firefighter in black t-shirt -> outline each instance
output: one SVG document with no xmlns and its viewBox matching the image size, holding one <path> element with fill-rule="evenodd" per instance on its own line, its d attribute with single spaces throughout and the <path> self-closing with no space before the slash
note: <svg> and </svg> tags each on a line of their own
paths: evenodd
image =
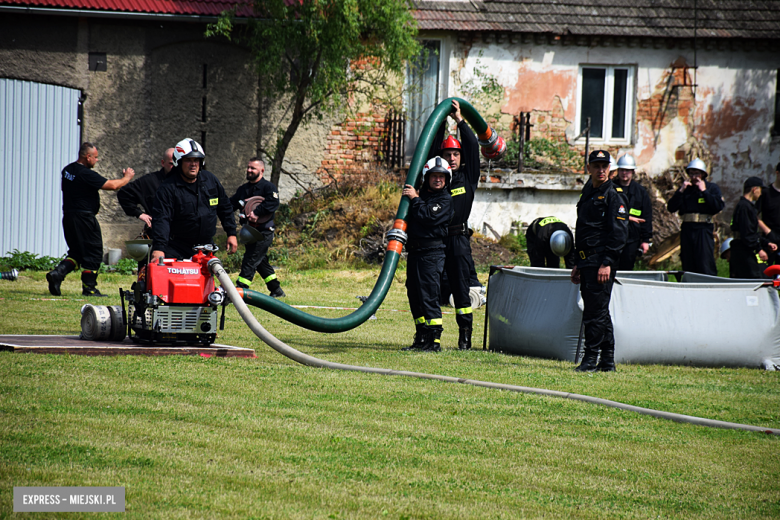
<svg viewBox="0 0 780 520">
<path fill-rule="evenodd" d="M 278 208 L 280 203 L 277 187 L 272 183 L 264 178 L 265 165 L 263 160 L 257 157 L 251 157 L 248 162 L 246 170 L 246 178 L 248 182 L 240 186 L 230 200 L 234 210 L 239 210 L 246 215 L 241 223 L 245 226 L 250 226 L 256 231 L 260 238 L 250 243 L 242 240 L 246 248 L 236 286 L 240 288 L 249 288 L 256 272 L 260 274 L 271 296 L 275 298 L 281 298 L 286 296 L 280 285 L 276 274 L 267 257 L 268 250 L 274 240 L 274 215 Z M 250 207 L 251 211 L 247 210 L 247 200 Z M 244 230 L 242 236 L 249 230 Z"/>
<path fill-rule="evenodd" d="M 571 281 L 579 285 L 584 306 L 583 317 L 585 352 L 581 363 L 576 370 L 581 372 L 614 371 L 614 337 L 609 305 L 618 260 L 628 235 L 628 211 L 626 198 L 615 190 L 615 186 L 609 178 L 609 152 L 595 149 L 589 156 L 587 168 L 591 178 L 583 188 L 577 207 L 576 240 L 577 265 L 571 272 Z"/>
<path fill-rule="evenodd" d="M 556 254 L 552 247 L 551 239 L 558 230 L 568 234 L 570 244 L 574 244 L 574 237 L 569 227 L 556 216 L 539 217 L 530 224 L 526 232 L 527 253 L 532 267 L 560 268 L 560 256 Z M 574 249 L 570 248 L 568 252 L 563 256 L 566 268 L 570 269 L 575 266 L 576 260 Z"/>
<path fill-rule="evenodd" d="M 442 349 L 440 339 L 443 331 L 442 316 L 440 305 L 440 282 L 445 260 L 445 242 L 452 213 L 452 199 L 447 187 L 451 180 L 452 172 L 447 162 L 439 157 L 434 157 L 427 162 L 422 171 L 422 182 L 419 192 L 409 185 L 404 186 L 403 195 L 411 200 L 408 213 L 407 270 L 407 294 L 416 331 L 412 345 L 402 350 L 417 350 L 438 352 Z"/>
<path fill-rule="evenodd" d="M 758 229 L 758 212 L 753 203 L 760 198 L 764 182 L 758 177 L 750 177 L 745 182 L 743 188 L 743 195 L 739 200 L 732 217 L 731 228 L 733 236 L 730 251 L 730 278 L 755 279 L 767 278 L 758 264 L 758 259 L 764 262 L 768 260 L 767 250 L 776 252 L 777 246 L 761 236 Z"/>
<path fill-rule="evenodd" d="M 780 162 L 775 167 L 775 181 L 769 186 L 762 190 L 762 194 L 756 204 L 759 215 L 758 225 L 761 232 L 769 242 L 780 244 Z M 769 252 L 768 265 L 773 265 L 780 262 L 780 251 Z"/>
<path fill-rule="evenodd" d="M 158 189 L 173 167 L 173 147 L 165 151 L 161 163 L 161 169 L 155 172 L 149 173 L 131 182 L 117 192 L 117 199 L 126 215 L 137 218 L 145 223 L 143 235 L 147 236 L 152 225 L 151 213 Z"/>
<path fill-rule="evenodd" d="M 61 296 L 61 285 L 67 274 L 76 269 L 82 268 L 82 294 L 86 296 L 103 296 L 97 288 L 97 276 L 103 257 L 103 245 L 101 229 L 96 217 L 100 207 L 99 190 L 116 191 L 129 183 L 135 173 L 132 168 L 123 169 L 123 178 L 109 180 L 92 170 L 98 161 L 98 149 L 92 143 L 86 142 L 81 145 L 77 161 L 66 166 L 61 173 L 62 178 L 61 187 L 63 194 L 63 230 L 68 248 L 67 257 L 46 275 L 49 291 L 52 295 Z"/>
</svg>

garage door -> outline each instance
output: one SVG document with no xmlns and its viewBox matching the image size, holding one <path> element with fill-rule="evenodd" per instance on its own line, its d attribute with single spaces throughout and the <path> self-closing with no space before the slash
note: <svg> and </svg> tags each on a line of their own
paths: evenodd
<svg viewBox="0 0 780 520">
<path fill-rule="evenodd" d="M 60 172 L 64 166 L 76 160 L 80 143 L 79 106 L 80 90 L 26 81 L 0 78 L 0 167 L 0 257 L 15 249 L 42 255 L 58 257 L 63 255 L 67 249 L 61 229 L 62 199 L 60 184 Z"/>
</svg>

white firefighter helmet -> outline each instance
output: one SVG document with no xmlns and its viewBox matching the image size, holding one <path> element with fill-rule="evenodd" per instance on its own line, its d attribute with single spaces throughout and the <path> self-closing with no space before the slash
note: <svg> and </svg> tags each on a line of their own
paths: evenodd
<svg viewBox="0 0 780 520">
<path fill-rule="evenodd" d="M 556 255 L 560 257 L 564 257 L 571 251 L 572 245 L 572 240 L 570 235 L 564 230 L 558 230 L 553 232 L 550 238 L 550 250 Z"/>
<path fill-rule="evenodd" d="M 201 145 L 192 139 L 186 138 L 177 143 L 174 148 L 173 159 L 174 166 L 178 166 L 179 162 L 182 158 L 189 157 L 200 158 L 201 166 L 205 166 L 205 153 Z"/>
<path fill-rule="evenodd" d="M 610 157 L 610 166 L 609 170 L 610 172 L 615 171 L 618 169 L 617 163 L 613 157 Z"/>
<path fill-rule="evenodd" d="M 730 237 L 725 239 L 721 245 L 719 255 L 722 259 L 725 252 L 729 251 L 733 238 Z"/>
<path fill-rule="evenodd" d="M 705 162 L 698 158 L 694 158 L 686 167 L 686 171 L 688 171 L 693 169 L 703 171 L 703 177 L 707 177 L 708 173 Z"/>
<path fill-rule="evenodd" d="M 626 154 L 621 157 L 617 162 L 618 169 L 636 170 L 636 162 L 633 156 Z"/>
<path fill-rule="evenodd" d="M 425 185 L 427 181 L 427 175 L 430 173 L 444 173 L 446 176 L 446 182 L 448 186 L 452 180 L 452 171 L 450 166 L 446 160 L 438 156 L 436 156 L 428 161 L 424 166 L 422 170 L 423 180 L 423 185 Z"/>
</svg>

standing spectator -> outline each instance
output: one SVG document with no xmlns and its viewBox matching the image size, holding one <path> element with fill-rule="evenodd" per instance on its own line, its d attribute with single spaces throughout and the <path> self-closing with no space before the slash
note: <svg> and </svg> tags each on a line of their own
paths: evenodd
<svg viewBox="0 0 780 520">
<path fill-rule="evenodd" d="M 136 172 L 131 168 L 125 168 L 121 179 L 108 180 L 92 170 L 98 161 L 98 149 L 92 143 L 84 142 L 80 147 L 78 160 L 66 166 L 61 173 L 62 178 L 61 187 L 63 194 L 63 230 L 68 248 L 67 257 L 46 275 L 49 291 L 52 295 L 61 296 L 61 283 L 71 271 L 82 267 L 82 294 L 86 296 L 103 296 L 97 288 L 97 278 L 103 255 L 102 231 L 96 217 L 100 207 L 99 190 L 115 191 L 128 184 Z"/>
<path fill-rule="evenodd" d="M 480 174 L 479 144 L 476 136 L 462 116 L 458 100 L 452 100 L 452 111 L 448 116 L 456 121 L 462 143 L 452 136 L 444 137 L 447 125 L 443 124 L 431 149 L 440 151 L 441 157 L 450 165 L 452 172 L 452 180 L 449 186 L 454 214 L 445 239 L 446 251 L 445 269 L 455 305 L 456 319 L 459 329 L 458 349 L 471 350 L 473 323 L 473 310 L 470 297 L 471 271 L 473 264 L 470 241 L 473 231 L 467 226 L 479 180 Z M 444 139 L 439 146 L 438 139 Z"/>
<path fill-rule="evenodd" d="M 445 261 L 445 243 L 452 214 L 452 200 L 446 186 L 451 181 L 452 173 L 447 161 L 438 156 L 429 160 L 423 168 L 423 180 L 419 193 L 409 184 L 404 187 L 403 194 L 411 200 L 408 216 L 407 267 L 407 279 L 406 284 L 411 313 L 415 323 L 416 332 L 412 345 L 402 350 L 420 350 L 437 352 L 441 350 L 440 338 L 443 331 L 440 303 L 440 280 Z"/>
<path fill-rule="evenodd" d="M 628 239 L 618 262 L 617 271 L 632 271 L 640 249 L 643 255 L 648 251 L 653 234 L 652 223 L 652 205 L 647 190 L 637 182 L 633 181 L 637 163 L 631 155 L 624 155 L 617 162 L 617 191 L 623 193 L 627 200 L 629 210 Z"/>
<path fill-rule="evenodd" d="M 673 213 L 678 212 L 682 219 L 681 232 L 681 258 L 683 271 L 693 272 L 717 277 L 717 270 L 714 257 L 714 243 L 712 217 L 724 209 L 725 204 L 718 186 L 714 183 L 704 181 L 708 174 L 704 162 L 697 158 L 692 160 L 686 168 L 690 181 L 686 180 L 670 199 L 667 204 L 667 210 Z"/>
<path fill-rule="evenodd" d="M 241 223 L 255 228 L 259 231 L 262 238 L 255 242 L 246 244 L 246 249 L 236 286 L 242 288 L 249 288 L 256 272 L 260 274 L 272 297 L 279 298 L 286 296 L 280 285 L 275 272 L 268 260 L 267 253 L 274 239 L 274 224 L 273 217 L 280 204 L 277 187 L 269 181 L 264 179 L 265 164 L 259 157 L 251 157 L 248 162 L 246 170 L 246 178 L 248 182 L 240 186 L 230 200 L 234 210 L 244 209 L 246 202 L 254 197 L 257 204 L 251 204 L 252 210 L 246 213 L 246 221 Z"/>
<path fill-rule="evenodd" d="M 767 240 L 776 244 L 780 244 L 780 162 L 775 167 L 775 180 L 770 186 L 762 190 L 762 195 L 757 202 L 756 205 L 759 215 L 758 225 L 760 230 Z M 778 263 L 778 252 L 769 253 L 768 263 L 771 265 Z"/>
<path fill-rule="evenodd" d="M 732 218 L 731 227 L 733 238 L 730 249 L 730 278 L 756 279 L 767 278 L 763 275 L 763 271 L 759 266 L 758 259 L 765 263 L 769 258 L 765 248 L 776 252 L 777 246 L 761 236 L 758 227 L 758 212 L 753 203 L 762 196 L 762 190 L 765 186 L 762 180 L 758 177 L 750 177 L 745 182 L 743 188 L 743 195 L 738 202 Z"/>
<path fill-rule="evenodd" d="M 575 370 L 582 372 L 615 371 L 614 356 L 614 335 L 609 309 L 612 288 L 615 277 L 615 268 L 628 235 L 628 218 L 627 203 L 624 196 L 616 191 L 615 186 L 609 178 L 609 152 L 596 150 L 590 154 L 587 166 L 591 181 L 584 186 L 577 208 L 576 238 L 577 262 L 571 273 L 572 283 L 579 284 L 584 307 L 583 316 L 585 351 L 582 362 Z"/>
<path fill-rule="evenodd" d="M 147 174 L 133 181 L 118 191 L 117 196 L 118 201 L 126 215 L 137 218 L 145 223 L 143 234 L 147 237 L 149 229 L 153 226 L 151 214 L 158 189 L 173 167 L 173 148 L 169 148 L 164 153 L 161 163 L 161 169 L 155 172 Z"/>
<path fill-rule="evenodd" d="M 184 139 L 174 147 L 174 167 L 169 175 L 161 185 L 152 212 L 153 225 L 152 230 L 152 263 L 163 257 L 184 259 L 192 257 L 194 246 L 212 243 L 218 217 L 227 235 L 227 252 L 231 254 L 237 251 L 236 227 L 232 206 L 221 184 L 214 174 L 205 169 L 205 154 L 202 147 L 194 140 Z"/>
<path fill-rule="evenodd" d="M 570 229 L 566 224 L 556 217 L 552 216 L 538 218 L 531 223 L 526 232 L 526 237 L 527 253 L 532 267 L 560 268 L 560 257 L 553 250 L 551 246 L 551 239 L 554 233 L 561 231 L 565 232 L 570 238 L 570 243 L 574 244 L 574 237 Z M 576 263 L 575 251 L 572 247 L 564 256 L 565 267 L 569 269 L 573 268 Z"/>
</svg>

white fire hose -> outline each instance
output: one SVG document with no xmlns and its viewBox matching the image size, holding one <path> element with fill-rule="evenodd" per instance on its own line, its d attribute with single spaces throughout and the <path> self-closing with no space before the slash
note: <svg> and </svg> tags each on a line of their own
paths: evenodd
<svg viewBox="0 0 780 520">
<path fill-rule="evenodd" d="M 287 345 L 268 332 L 257 320 L 241 297 L 218 259 L 214 259 L 207 263 L 213 275 L 218 279 L 242 318 L 252 331 L 264 342 L 281 354 L 301 364 L 312 367 L 411 377 L 449 382 L 502 390 L 564 398 L 611 407 L 678 422 L 710 427 L 741 430 L 780 435 L 780 429 L 769 428 L 709 419 L 640 407 L 600 398 L 566 392 L 466 379 L 432 374 L 350 365 L 325 361 L 305 354 Z"/>
</svg>

